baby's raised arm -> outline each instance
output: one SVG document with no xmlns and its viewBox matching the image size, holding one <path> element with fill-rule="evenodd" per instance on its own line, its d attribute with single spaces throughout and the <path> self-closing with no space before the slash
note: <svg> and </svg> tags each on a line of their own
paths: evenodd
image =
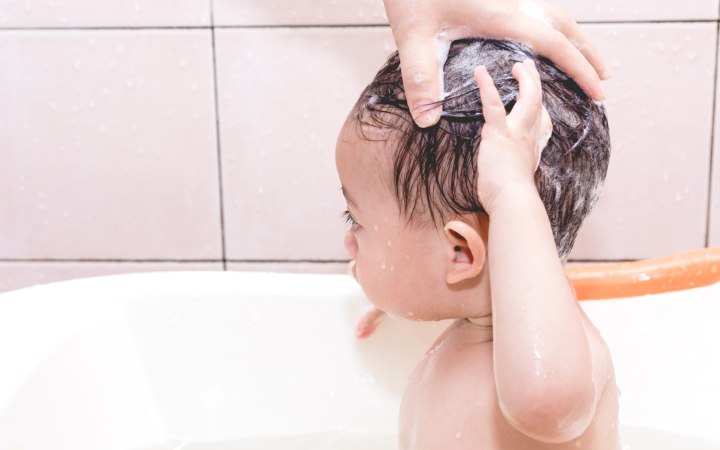
<svg viewBox="0 0 720 450">
<path fill-rule="evenodd" d="M 488 250 L 488 265 L 491 283 L 494 339 L 494 368 L 500 408 L 508 421 L 525 434 L 544 442 L 564 442 L 581 435 L 593 418 L 599 394 L 593 381 L 594 363 L 589 340 L 573 290 L 560 260 L 547 214 L 534 182 L 534 175 L 542 150 L 552 129 L 549 117 L 542 104 L 540 78 L 531 59 L 515 65 L 512 71 L 520 86 L 519 99 L 508 116 L 492 80 L 483 66 L 476 69 L 475 77 L 479 87 L 485 119 L 478 156 L 478 196 L 490 219 Z"/>
</svg>

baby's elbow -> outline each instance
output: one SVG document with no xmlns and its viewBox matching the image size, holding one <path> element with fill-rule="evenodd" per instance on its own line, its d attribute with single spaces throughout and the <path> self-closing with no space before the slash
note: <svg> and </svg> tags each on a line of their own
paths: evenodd
<svg viewBox="0 0 720 450">
<path fill-rule="evenodd" d="M 596 395 L 594 385 L 590 383 L 572 383 L 573 385 L 560 386 L 544 383 L 526 390 L 523 396 L 510 404 L 500 404 L 501 410 L 506 419 L 519 431 L 539 441 L 549 443 L 558 443 L 567 442 L 577 438 L 582 435 L 592 421 L 596 408 Z"/>
</svg>

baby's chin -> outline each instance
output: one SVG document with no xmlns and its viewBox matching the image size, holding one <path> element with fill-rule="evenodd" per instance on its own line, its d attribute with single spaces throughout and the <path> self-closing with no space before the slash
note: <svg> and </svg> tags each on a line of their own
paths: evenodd
<svg viewBox="0 0 720 450">
<path fill-rule="evenodd" d="M 406 306 L 404 307 L 388 306 L 387 302 L 382 302 L 378 303 L 372 302 L 376 307 L 386 313 L 390 317 L 394 319 L 399 319 L 413 321 L 436 321 L 457 318 L 439 314 L 437 311 L 426 311 L 420 308 L 414 308 Z"/>
</svg>

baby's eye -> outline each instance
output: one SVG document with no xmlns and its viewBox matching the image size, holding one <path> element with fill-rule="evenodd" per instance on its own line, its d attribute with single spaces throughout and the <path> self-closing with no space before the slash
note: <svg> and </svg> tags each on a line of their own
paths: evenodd
<svg viewBox="0 0 720 450">
<path fill-rule="evenodd" d="M 350 224 L 351 228 L 351 229 L 356 230 L 360 228 L 360 224 L 357 222 L 349 211 L 350 210 L 346 210 L 342 213 L 342 217 L 345 219 L 346 223 Z"/>
</svg>

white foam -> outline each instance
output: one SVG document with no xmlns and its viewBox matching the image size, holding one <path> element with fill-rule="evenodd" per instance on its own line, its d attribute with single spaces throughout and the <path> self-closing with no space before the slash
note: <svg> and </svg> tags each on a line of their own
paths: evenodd
<svg viewBox="0 0 720 450">
<path fill-rule="evenodd" d="M 433 40 L 436 50 L 436 55 L 438 66 L 438 73 L 440 88 L 439 96 L 440 100 L 445 99 L 447 94 L 444 88 L 444 66 L 446 62 L 451 44 L 451 40 L 448 39 L 448 33 L 445 31 L 440 31 Z"/>
<path fill-rule="evenodd" d="M 553 23 L 552 21 L 540 4 L 533 0 L 520 0 L 518 6 L 520 12 L 534 19 L 547 24 L 553 27 Z"/>
</svg>

